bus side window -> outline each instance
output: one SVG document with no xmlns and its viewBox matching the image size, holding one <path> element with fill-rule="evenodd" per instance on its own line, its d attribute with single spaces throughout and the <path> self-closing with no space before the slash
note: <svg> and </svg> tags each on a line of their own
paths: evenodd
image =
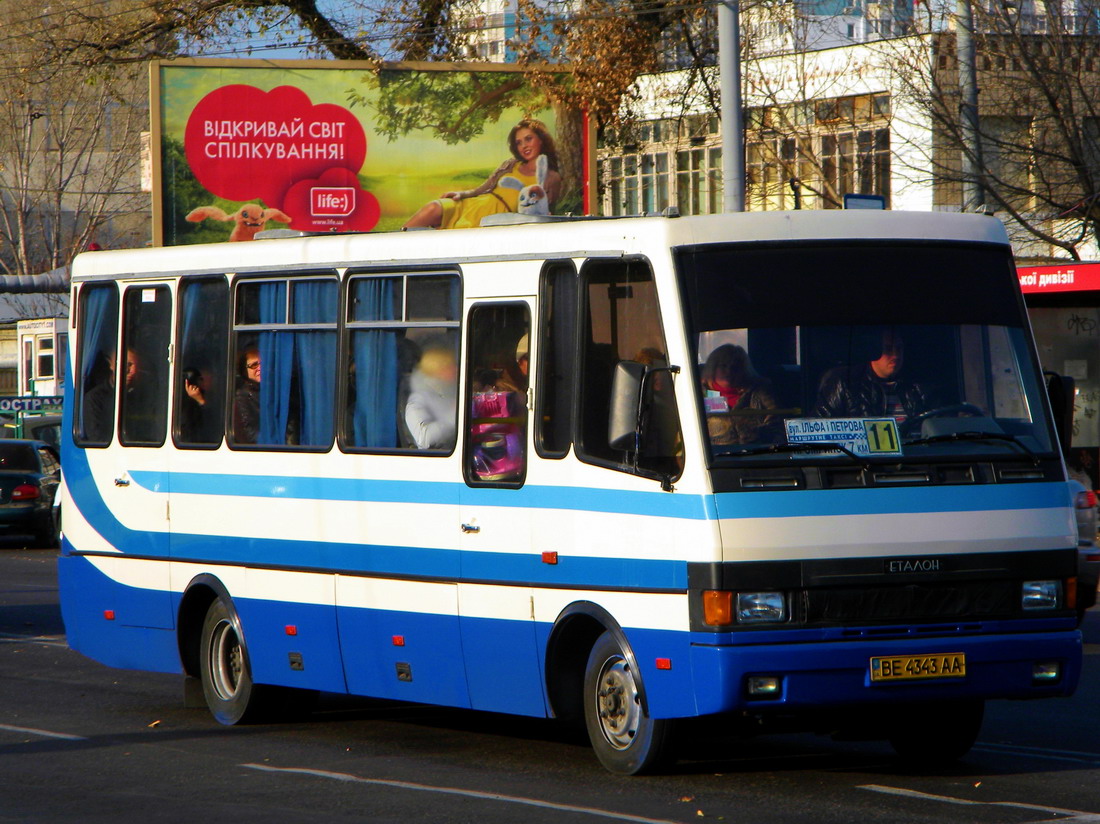
<svg viewBox="0 0 1100 824">
<path fill-rule="evenodd" d="M 476 305 L 469 314 L 469 327 L 467 383 L 468 389 L 466 405 L 468 412 L 464 461 L 467 483 L 517 485 L 523 482 L 526 468 L 527 401 L 530 363 L 530 314 L 526 304 Z"/>
<path fill-rule="evenodd" d="M 236 289 L 235 340 L 235 385 L 232 404 L 232 443 L 236 445 L 295 446 L 326 448 L 332 444 L 334 431 L 336 351 L 339 285 L 335 277 L 304 274 L 300 277 L 242 280 Z"/>
<path fill-rule="evenodd" d="M 540 353 L 536 375 L 535 444 L 540 455 L 549 458 L 561 458 L 568 454 L 572 439 L 576 368 L 575 363 L 575 334 L 577 311 L 577 273 L 571 261 L 549 263 L 542 273 L 539 298 L 540 314 L 539 330 Z"/>
<path fill-rule="evenodd" d="M 457 411 L 457 344 L 459 325 L 460 283 L 457 274 L 429 273 L 354 276 L 349 280 L 346 323 L 348 331 L 347 362 L 347 413 L 341 444 L 351 450 L 393 450 L 398 449 L 451 452 L 454 446 Z"/>
<path fill-rule="evenodd" d="M 224 277 L 184 279 L 180 287 L 175 390 L 175 431 L 177 444 L 182 447 L 216 446 L 221 443 L 225 420 L 228 311 L 228 286 Z"/>
<path fill-rule="evenodd" d="M 581 336 L 580 392 L 577 404 L 579 440 L 577 444 L 578 456 L 588 462 L 621 470 L 675 478 L 683 469 L 683 443 L 674 391 L 674 376 L 668 369 L 667 352 L 652 273 L 645 260 L 623 260 L 589 260 L 582 266 L 580 287 L 584 303 Z M 638 455 L 613 447 L 608 438 L 612 378 L 617 364 L 623 360 L 646 365 L 646 413 L 643 417 L 643 438 Z"/>
<path fill-rule="evenodd" d="M 124 296 L 123 346 L 119 353 L 117 380 L 121 386 L 120 441 L 125 445 L 158 446 L 164 443 L 167 417 L 168 381 L 168 352 L 171 339 L 171 294 L 168 286 L 138 286 L 127 289 Z"/>
<path fill-rule="evenodd" d="M 114 283 L 85 285 L 80 292 L 78 302 L 78 361 L 76 365 L 76 410 L 74 416 L 74 437 L 77 443 L 87 446 L 107 446 L 113 436 L 116 390 L 115 372 L 118 325 L 118 290 Z"/>
</svg>

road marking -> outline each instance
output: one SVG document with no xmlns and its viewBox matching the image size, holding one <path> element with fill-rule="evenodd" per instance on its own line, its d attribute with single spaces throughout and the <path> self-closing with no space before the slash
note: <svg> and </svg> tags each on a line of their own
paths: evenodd
<svg viewBox="0 0 1100 824">
<path fill-rule="evenodd" d="M 1100 822 L 1100 814 L 1021 802 L 995 801 L 987 801 L 973 800 L 927 793 L 902 788 L 890 787 L 879 785 L 862 785 L 858 788 L 880 793 L 966 806 L 983 806 L 1010 807 L 1036 811 L 1048 814 L 1062 815 L 1072 817 L 1064 821 L 1085 822 Z"/>
<path fill-rule="evenodd" d="M 536 807 L 572 813 L 578 813 L 639 824 L 680 824 L 680 822 L 664 819 L 655 819 L 593 808 L 562 804 L 529 798 L 457 788 L 436 786 L 402 781 L 364 778 L 350 774 L 306 768 L 283 768 L 251 763 L 247 763 L 240 766 L 266 772 L 299 774 L 350 782 L 461 796 L 478 799 L 503 802 Z"/>
<path fill-rule="evenodd" d="M 5 725 L 0 725 L 0 730 L 28 734 L 57 739 L 78 741 L 87 740 L 86 737 L 68 734 L 33 728 Z"/>
</svg>

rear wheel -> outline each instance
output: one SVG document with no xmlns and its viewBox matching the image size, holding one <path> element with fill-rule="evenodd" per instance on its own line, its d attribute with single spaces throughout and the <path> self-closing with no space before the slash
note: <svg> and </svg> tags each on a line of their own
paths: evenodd
<svg viewBox="0 0 1100 824">
<path fill-rule="evenodd" d="M 899 707 L 894 714 L 889 739 L 894 749 L 902 759 L 919 765 L 932 766 L 952 762 L 964 756 L 972 747 L 980 731 L 984 713 L 984 701 L 971 700 L 936 704 L 927 704 Z"/>
<path fill-rule="evenodd" d="M 210 712 L 220 724 L 231 725 L 258 720 L 268 707 L 264 687 L 253 684 L 245 644 L 235 612 L 222 599 L 215 599 L 208 609 L 202 630 L 201 643 L 201 676 L 205 700 Z"/>
<path fill-rule="evenodd" d="M 630 775 L 652 771 L 673 761 L 672 738 L 674 722 L 669 719 L 651 719 L 641 701 L 640 678 L 618 642 L 606 631 L 596 642 L 589 655 L 584 682 L 584 709 L 586 726 L 593 749 L 603 766 L 613 773 Z"/>
</svg>

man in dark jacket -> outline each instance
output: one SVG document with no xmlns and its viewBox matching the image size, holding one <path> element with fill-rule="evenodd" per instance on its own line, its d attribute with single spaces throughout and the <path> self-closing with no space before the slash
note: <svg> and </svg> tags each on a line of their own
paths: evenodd
<svg viewBox="0 0 1100 824">
<path fill-rule="evenodd" d="M 904 341 L 896 328 L 883 329 L 881 350 L 878 357 L 868 363 L 830 369 L 822 378 L 818 395 L 817 414 L 822 417 L 893 417 L 900 423 L 927 410 L 927 397 L 921 386 L 899 376 L 904 364 Z"/>
</svg>

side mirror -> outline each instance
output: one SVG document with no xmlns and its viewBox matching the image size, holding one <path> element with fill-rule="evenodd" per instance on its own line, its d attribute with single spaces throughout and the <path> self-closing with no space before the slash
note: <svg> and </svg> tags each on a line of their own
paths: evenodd
<svg viewBox="0 0 1100 824">
<path fill-rule="evenodd" d="M 608 442 L 612 449 L 627 451 L 636 451 L 644 375 L 646 371 L 645 365 L 632 361 L 621 361 L 616 364 L 612 379 L 608 429 Z"/>
<path fill-rule="evenodd" d="M 1073 425 L 1073 418 L 1075 395 L 1075 381 L 1072 377 L 1061 375 L 1051 372 L 1045 372 L 1046 386 L 1051 407 L 1056 431 L 1064 454 L 1071 448 Z"/>
</svg>

